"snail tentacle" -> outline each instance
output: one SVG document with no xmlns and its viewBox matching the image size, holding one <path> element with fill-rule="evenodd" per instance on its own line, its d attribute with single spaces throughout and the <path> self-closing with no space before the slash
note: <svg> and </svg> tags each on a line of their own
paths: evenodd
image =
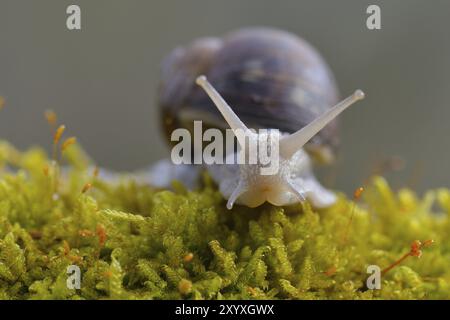
<svg viewBox="0 0 450 320">
<path fill-rule="evenodd" d="M 289 188 L 292 193 L 297 196 L 298 200 L 301 202 L 306 201 L 306 191 L 302 188 L 295 184 L 291 181 L 288 178 L 287 180 L 286 178 L 285 183 Z"/>
<path fill-rule="evenodd" d="M 280 151 L 283 157 L 289 158 L 300 149 L 313 137 L 337 116 L 354 103 L 364 98 L 364 93 L 360 90 L 356 90 L 353 94 L 337 104 L 332 108 L 327 111 L 306 126 L 294 133 L 284 138 L 280 141 Z"/>
<path fill-rule="evenodd" d="M 201 86 L 211 99 L 214 103 L 228 124 L 234 131 L 239 131 L 239 130 L 250 133 L 250 131 L 247 127 L 239 118 L 232 109 L 210 83 L 204 75 L 197 77 L 196 82 L 200 87 Z M 238 141 L 241 146 L 245 146 L 245 141 L 238 134 L 237 136 Z"/>
<path fill-rule="evenodd" d="M 231 210 L 232 209 L 234 204 L 239 197 L 245 192 L 247 191 L 247 187 L 245 182 L 243 181 L 245 180 L 240 179 L 236 188 L 234 189 L 227 202 L 227 209 Z"/>
</svg>

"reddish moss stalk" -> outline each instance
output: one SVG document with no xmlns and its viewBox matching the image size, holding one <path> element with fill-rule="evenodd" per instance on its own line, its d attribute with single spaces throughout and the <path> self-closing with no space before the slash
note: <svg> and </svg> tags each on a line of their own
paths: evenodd
<svg viewBox="0 0 450 320">
<path fill-rule="evenodd" d="M 427 240 L 422 243 L 421 241 L 417 240 L 416 240 L 411 244 L 411 248 L 409 252 L 405 254 L 399 259 L 386 268 L 381 271 L 382 275 L 385 275 L 386 273 L 394 268 L 400 264 L 406 259 L 410 256 L 414 256 L 415 257 L 420 258 L 422 254 L 422 249 L 431 245 L 434 243 L 434 240 Z"/>
</svg>

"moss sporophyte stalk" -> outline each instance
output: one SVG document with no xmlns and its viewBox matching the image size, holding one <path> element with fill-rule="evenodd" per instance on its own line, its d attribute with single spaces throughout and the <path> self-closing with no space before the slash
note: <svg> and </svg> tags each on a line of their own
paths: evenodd
<svg viewBox="0 0 450 320">
<path fill-rule="evenodd" d="M 190 192 L 179 182 L 174 182 L 173 191 L 157 189 L 140 184 L 125 176 L 117 183 L 106 182 L 77 143 L 69 144 L 55 163 L 40 147 L 21 152 L 5 141 L 0 146 L 0 299 L 446 299 L 450 297 L 450 191 L 446 189 L 430 190 L 421 198 L 407 188 L 394 192 L 382 177 L 375 177 L 352 201 L 339 192 L 336 204 L 327 209 L 313 210 L 307 202 L 279 208 L 268 204 L 253 209 L 237 205 L 230 211 L 225 208 L 225 201 L 208 175 L 203 175 L 201 188 Z M 382 270 L 380 290 L 367 289 L 368 267 L 374 265 Z M 67 287 L 68 266 L 78 265 L 81 273 L 80 290 Z"/>
</svg>

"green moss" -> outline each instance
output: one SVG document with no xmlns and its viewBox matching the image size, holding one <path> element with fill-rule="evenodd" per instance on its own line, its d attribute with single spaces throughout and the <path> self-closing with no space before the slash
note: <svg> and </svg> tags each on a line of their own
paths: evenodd
<svg viewBox="0 0 450 320">
<path fill-rule="evenodd" d="M 356 205 L 340 193 L 338 203 L 331 208 L 315 213 L 307 203 L 281 208 L 267 205 L 254 209 L 238 206 L 229 212 L 220 194 L 207 176 L 203 177 L 203 186 L 199 191 L 189 192 L 179 183 L 174 185 L 175 192 L 153 189 L 124 178 L 119 184 L 112 184 L 93 177 L 87 158 L 77 146 L 71 146 L 64 157 L 70 168 L 68 173 L 60 175 L 42 150 L 34 149 L 21 153 L 5 142 L 0 144 L 0 299 L 266 299 L 270 298 L 289 299 L 437 299 L 450 297 L 450 191 L 446 189 L 432 190 L 419 199 L 411 190 L 392 191 L 383 178 L 376 177 Z M 410 244 L 416 240 L 434 239 L 436 244 L 424 249 L 422 258 L 410 257 L 383 276 L 381 290 L 366 290 L 367 265 L 377 265 L 384 269 L 408 251 Z M 67 289 L 67 266 L 77 264 L 82 270 L 81 290 Z M 81 192 L 86 183 L 92 183 L 92 188 L 85 193 Z M 346 229 L 353 211 L 351 227 Z M 55 197 L 56 184 L 59 196 Z"/>
</svg>

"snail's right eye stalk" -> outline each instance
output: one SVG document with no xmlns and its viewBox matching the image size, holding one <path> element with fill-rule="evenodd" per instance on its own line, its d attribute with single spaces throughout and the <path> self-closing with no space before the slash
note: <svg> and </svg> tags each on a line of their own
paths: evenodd
<svg viewBox="0 0 450 320">
<path fill-rule="evenodd" d="M 207 76 L 202 75 L 196 78 L 196 83 L 201 86 L 211 99 L 214 103 L 230 127 L 233 131 L 238 132 L 238 130 L 242 130 L 244 132 L 248 132 L 250 131 L 234 112 L 230 106 L 227 103 L 209 82 L 206 77 Z M 242 138 L 237 135 L 236 136 L 241 146 L 241 147 L 245 146 L 245 141 L 239 141 Z"/>
</svg>

